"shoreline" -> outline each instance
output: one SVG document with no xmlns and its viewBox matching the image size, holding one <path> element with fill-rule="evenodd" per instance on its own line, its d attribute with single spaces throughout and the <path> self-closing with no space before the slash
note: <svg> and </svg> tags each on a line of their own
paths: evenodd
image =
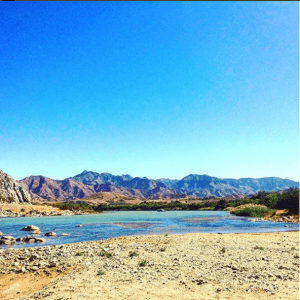
<svg viewBox="0 0 300 300">
<path fill-rule="evenodd" d="M 89 243 L 98 242 L 108 241 L 112 239 L 120 239 L 128 237 L 146 237 L 167 236 L 177 236 L 193 234 L 222 235 L 242 235 L 246 234 L 250 235 L 269 234 L 296 232 L 298 232 L 299 233 L 299 237 L 300 239 L 300 227 L 299 230 L 289 230 L 277 231 L 279 230 L 260 232 L 261 231 L 253 232 L 228 232 L 224 233 L 218 232 L 199 232 L 177 233 L 171 233 L 167 232 L 164 234 L 141 234 L 123 235 L 115 237 L 111 237 L 97 240 L 81 241 L 71 243 L 55 244 L 47 245 L 43 245 L 43 243 L 35 244 L 31 243 L 32 247 L 19 247 L 15 248 L 14 245 L 0 245 L 0 254 L 3 250 L 14 249 L 12 250 L 32 249 L 44 247 L 49 247 L 68 246 L 85 243 Z"/>
<path fill-rule="evenodd" d="M 140 209 L 130 210 L 106 210 L 102 211 L 76 210 L 61 209 L 48 205 L 24 204 L 21 205 L 17 204 L 0 204 L 0 218 L 10 218 L 33 217 L 40 217 L 63 216 L 86 215 L 92 215 L 105 213 L 110 212 L 124 212 L 145 211 L 149 212 L 158 211 L 157 209 L 150 210 L 146 209 L 144 210 Z M 248 216 L 240 216 L 250 218 L 253 222 L 258 221 L 268 221 L 282 223 L 300 223 L 299 215 L 291 214 L 286 210 L 277 210 L 271 213 L 267 213 L 264 217 L 260 218 Z M 240 209 L 239 207 L 229 208 L 221 210 L 213 210 L 204 208 L 195 210 L 184 209 L 180 209 L 176 210 L 166 209 L 163 213 L 174 211 L 228 211 L 230 214 L 232 210 Z M 244 205 L 241 205 L 246 207 L 250 205 L 248 204 Z M 252 203 L 250 206 L 254 206 Z"/>
<path fill-rule="evenodd" d="M 6 234 L 0 233 L 1 241 L 0 249 L 10 249 L 8 248 L 20 249 L 35 248 L 45 246 L 74 244 L 83 242 L 84 241 L 95 242 L 117 237 L 120 238 L 128 236 L 150 236 L 155 234 L 179 235 L 184 234 L 195 233 L 227 235 L 234 234 L 257 234 L 283 232 L 299 232 L 299 225 L 289 225 L 288 221 L 284 226 L 278 225 L 280 222 L 258 219 L 249 217 L 246 217 L 248 223 L 255 220 L 258 224 L 253 227 L 249 227 L 239 231 L 239 227 L 229 230 L 231 231 L 226 231 L 226 227 L 213 228 L 200 231 L 189 230 L 189 232 L 180 229 L 169 232 L 167 227 L 164 232 L 162 229 L 159 233 L 152 230 L 151 232 L 136 231 L 125 233 L 120 232 L 116 233 L 115 237 L 108 237 L 108 235 L 104 233 L 94 237 L 91 235 L 85 238 L 84 233 L 78 235 L 77 230 L 71 229 L 61 232 L 62 229 L 51 227 L 46 230 L 44 228 L 43 234 L 37 226 L 39 232 L 24 231 L 19 233 L 12 230 L 15 227 L 4 229 Z M 136 222 L 132 220 L 129 224 L 121 222 L 111 223 L 123 227 L 143 228 L 144 223 Z M 279 223 L 273 225 L 269 224 L 266 228 L 261 229 L 259 223 L 265 221 L 274 222 Z M 11 242 L 2 241 L 2 237 L 4 239 L 10 238 Z M 82 227 L 82 225 L 74 223 L 73 227 Z M 20 222 L 29 224 L 29 219 Z M 50 232 L 50 237 L 47 237 L 47 231 Z M 14 224 L 13 220 L 6 224 Z M 77 222 L 81 220 L 78 214 Z M 70 236 L 70 238 L 64 238 L 64 236 Z M 225 212 L 229 214 L 229 211 L 222 211 Z M 2 221 L 0 217 L 0 226 Z M 119 213 L 113 211 L 111 213 Z M 69 216 L 66 218 L 70 218 L 73 216 Z M 234 216 L 234 218 L 240 218 L 235 216 Z M 38 224 L 41 221 L 37 221 Z"/>
<path fill-rule="evenodd" d="M 0 250 L 0 279 L 2 286 L 0 293 L 0 300 L 21 299 L 83 299 L 85 294 L 91 299 L 199 299 L 269 299 L 299 299 L 299 231 L 287 231 L 285 232 L 222 234 L 214 233 L 189 233 L 183 234 L 126 236 L 96 241 L 81 242 L 58 245 L 16 249 L 14 248 Z M 21 283 L 29 280 L 36 283 L 33 291 Z M 139 266 L 143 259 L 147 262 L 145 266 Z"/>
</svg>

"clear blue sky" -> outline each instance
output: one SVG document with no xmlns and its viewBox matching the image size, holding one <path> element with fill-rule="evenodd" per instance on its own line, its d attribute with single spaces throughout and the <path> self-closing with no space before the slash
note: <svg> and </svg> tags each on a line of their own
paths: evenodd
<svg viewBox="0 0 300 300">
<path fill-rule="evenodd" d="M 299 40 L 299 2 L 62 2 L 0 2 L 0 169 L 17 179 L 32 175 L 43 175 L 56 179 L 62 179 L 87 170 L 153 178 L 181 178 L 191 173 L 206 174 L 223 178 L 262 177 L 275 176 L 299 181 Z"/>
</svg>

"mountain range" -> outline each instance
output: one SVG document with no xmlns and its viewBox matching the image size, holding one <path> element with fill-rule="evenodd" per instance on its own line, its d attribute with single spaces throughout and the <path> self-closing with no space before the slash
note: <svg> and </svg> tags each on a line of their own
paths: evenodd
<svg viewBox="0 0 300 300">
<path fill-rule="evenodd" d="M 170 179 L 164 178 L 155 180 L 144 177 L 134 177 L 127 175 L 116 176 L 109 173 L 100 173 L 89 171 L 85 171 L 73 177 L 67 178 L 63 180 L 56 180 L 42 176 L 31 176 L 19 181 L 19 184 L 27 190 L 31 195 L 33 199 L 40 198 L 47 200 L 55 200 L 66 201 L 86 198 L 96 193 L 103 192 L 111 192 L 120 194 L 129 197 L 134 197 L 142 199 L 180 198 L 189 197 L 199 198 L 208 197 L 212 198 L 219 197 L 227 197 L 236 198 L 257 193 L 259 191 L 275 191 L 284 190 L 293 187 L 299 187 L 299 182 L 275 177 L 257 178 L 223 179 L 206 175 L 201 175 L 191 174 L 179 180 Z"/>
</svg>

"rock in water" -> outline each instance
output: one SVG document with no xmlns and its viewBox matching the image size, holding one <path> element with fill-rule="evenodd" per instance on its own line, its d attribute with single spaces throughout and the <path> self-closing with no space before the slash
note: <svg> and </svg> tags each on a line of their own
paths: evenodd
<svg viewBox="0 0 300 300">
<path fill-rule="evenodd" d="M 10 245 L 15 244 L 16 240 L 11 236 L 2 236 L 0 240 L 0 245 Z"/>
<path fill-rule="evenodd" d="M 35 238 L 35 242 L 46 242 L 46 239 L 42 238 Z"/>
<path fill-rule="evenodd" d="M 54 232 L 49 232 L 45 233 L 45 236 L 56 236 L 56 233 Z"/>
<path fill-rule="evenodd" d="M 26 231 L 40 231 L 40 228 L 34 225 L 29 225 L 27 226 L 26 226 L 21 230 Z"/>
<path fill-rule="evenodd" d="M 27 203 L 31 203 L 31 197 L 28 192 L 7 174 L 0 170 L 0 203 L 13 203 L 18 204 Z"/>
</svg>

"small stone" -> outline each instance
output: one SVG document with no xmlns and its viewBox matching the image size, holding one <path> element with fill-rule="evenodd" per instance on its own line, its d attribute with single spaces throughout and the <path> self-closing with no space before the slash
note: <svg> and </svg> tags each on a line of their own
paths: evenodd
<svg viewBox="0 0 300 300">
<path fill-rule="evenodd" d="M 46 239 L 42 238 L 35 238 L 35 242 L 37 242 L 41 243 L 42 242 L 46 242 Z"/>
<path fill-rule="evenodd" d="M 26 231 L 40 231 L 40 228 L 34 225 L 29 225 L 27 226 L 26 226 L 21 230 Z"/>
<path fill-rule="evenodd" d="M 42 232 L 38 230 L 34 230 L 33 229 L 32 234 L 40 234 Z"/>
<path fill-rule="evenodd" d="M 45 236 L 56 236 L 56 233 L 54 232 L 49 232 L 45 233 Z"/>
<path fill-rule="evenodd" d="M 57 263 L 53 262 L 52 261 L 49 265 L 49 268 L 56 267 L 57 265 Z"/>
</svg>

